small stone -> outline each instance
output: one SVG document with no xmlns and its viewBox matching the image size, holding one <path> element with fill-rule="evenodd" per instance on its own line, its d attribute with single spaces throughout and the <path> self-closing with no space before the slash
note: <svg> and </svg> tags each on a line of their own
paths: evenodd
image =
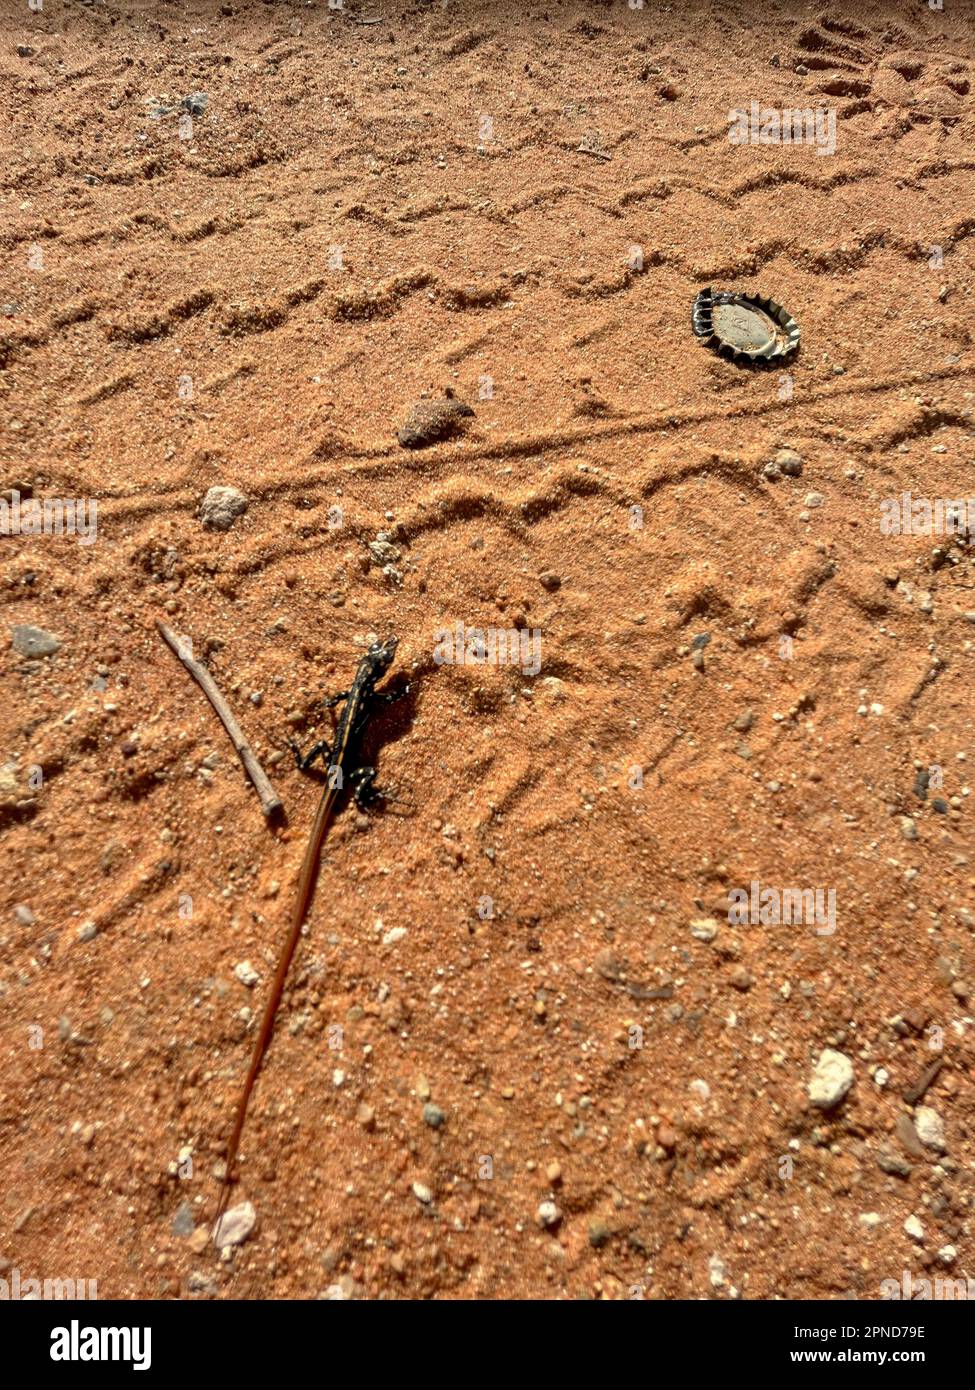
<svg viewBox="0 0 975 1390">
<path fill-rule="evenodd" d="M 697 939 L 706 942 L 710 942 L 714 940 L 718 932 L 718 924 L 715 918 L 707 918 L 693 919 L 690 923 L 691 934 Z"/>
<path fill-rule="evenodd" d="M 849 1091 L 854 1081 L 854 1073 L 853 1064 L 847 1056 L 830 1048 L 825 1048 L 820 1055 L 809 1083 L 809 1098 L 812 1105 L 823 1110 L 828 1110 L 839 1104 Z"/>
<path fill-rule="evenodd" d="M 544 571 L 538 575 L 540 585 L 548 591 L 554 591 L 560 588 L 562 581 L 560 576 L 550 571 Z"/>
<path fill-rule="evenodd" d="M 247 512 L 248 500 L 245 494 L 235 488 L 227 486 L 214 486 L 209 489 L 201 503 L 199 515 L 204 528 L 224 532 L 228 531 L 239 516 Z"/>
<path fill-rule="evenodd" d="M 890 1175 L 905 1178 L 909 1177 L 911 1172 L 911 1166 L 903 1157 L 885 1148 L 878 1151 L 876 1161 L 881 1170 Z"/>
<path fill-rule="evenodd" d="M 939 1153 L 945 1153 L 947 1149 L 943 1120 L 937 1111 L 928 1106 L 919 1106 L 914 1112 L 914 1127 L 919 1139 L 924 1146 Z"/>
<path fill-rule="evenodd" d="M 416 402 L 396 437 L 402 447 L 412 449 L 421 448 L 456 435 L 464 429 L 469 418 L 474 416 L 474 411 L 470 406 L 452 397 L 422 400 Z"/>
<path fill-rule="evenodd" d="M 542 1228 L 549 1229 L 555 1228 L 562 1221 L 562 1213 L 554 1202 L 549 1200 L 539 1204 L 536 1214 L 536 1221 Z"/>
<path fill-rule="evenodd" d="M 868 1229 L 875 1229 L 881 1224 L 882 1218 L 877 1212 L 866 1212 L 859 1215 L 859 1222 Z"/>
<path fill-rule="evenodd" d="M 558 1161 L 554 1160 L 547 1165 L 545 1172 L 546 1178 L 550 1185 L 555 1186 L 560 1184 L 562 1180 L 562 1169 Z"/>
<path fill-rule="evenodd" d="M 797 477 L 801 475 L 803 468 L 803 461 L 801 456 L 792 449 L 782 448 L 775 456 L 775 461 L 783 475 Z"/>
<path fill-rule="evenodd" d="M 597 1219 L 590 1222 L 588 1226 L 588 1240 L 591 1247 L 595 1249 L 600 1249 L 608 1243 L 612 1236 L 612 1230 L 605 1222 Z"/>
<path fill-rule="evenodd" d="M 249 1237 L 255 1227 L 257 1218 L 256 1209 L 249 1200 L 227 1210 L 220 1219 L 214 1237 L 214 1244 L 221 1249 L 241 1244 Z"/>
<path fill-rule="evenodd" d="M 753 726 L 755 722 L 755 716 L 752 710 L 748 709 L 736 717 L 733 723 L 733 727 L 736 731 L 743 732 L 748 732 Z"/>
<path fill-rule="evenodd" d="M 441 1129 L 445 1123 L 446 1117 L 445 1112 L 438 1106 L 431 1102 L 429 1102 L 424 1105 L 422 1113 L 424 1122 L 430 1127 L 437 1130 Z"/>
<path fill-rule="evenodd" d="M 918 1242 L 922 1242 L 924 1238 L 924 1229 L 920 1219 L 913 1213 L 906 1218 L 903 1224 L 903 1229 L 910 1238 Z"/>
<path fill-rule="evenodd" d="M 550 676 L 542 678 L 540 685 L 544 692 L 553 700 L 561 701 L 566 698 L 567 688 L 564 682 L 556 677 Z"/>
<path fill-rule="evenodd" d="M 386 931 L 382 938 L 382 943 L 385 945 L 395 944 L 403 939 L 407 934 L 407 929 L 404 927 L 395 927 Z"/>
<path fill-rule="evenodd" d="M 916 824 L 911 816 L 899 816 L 899 822 L 901 834 L 905 840 L 914 841 L 918 840 L 918 832 Z"/>
<path fill-rule="evenodd" d="M 921 1158 L 926 1157 L 923 1145 L 921 1144 L 911 1118 L 903 1113 L 898 1116 L 894 1126 L 894 1134 L 906 1151 L 915 1157 Z"/>
<path fill-rule="evenodd" d="M 666 1152 L 672 1152 L 676 1147 L 677 1141 L 677 1137 L 676 1133 L 671 1126 L 663 1124 L 657 1128 L 657 1141 L 660 1147 Z"/>
<path fill-rule="evenodd" d="M 957 1250 L 955 1246 L 947 1243 L 945 1246 L 939 1248 L 937 1252 L 937 1257 L 940 1263 L 944 1266 L 950 1266 L 957 1258 Z"/>
<path fill-rule="evenodd" d="M 188 1246 L 192 1253 L 199 1255 L 203 1253 L 208 1247 L 210 1239 L 210 1228 L 205 1225 L 201 1225 L 194 1230 L 188 1239 Z"/>
<path fill-rule="evenodd" d="M 752 987 L 754 980 L 748 971 L 743 966 L 739 966 L 731 973 L 730 980 L 733 988 L 742 992 L 746 992 Z"/>
<path fill-rule="evenodd" d="M 28 927 L 34 925 L 36 919 L 32 911 L 28 905 L 20 903 L 15 905 L 14 910 L 14 918 L 19 925 Z"/>
<path fill-rule="evenodd" d="M 431 1204 L 433 1200 L 433 1195 L 429 1187 L 422 1183 L 415 1181 L 412 1185 L 412 1191 L 417 1200 L 421 1203 L 425 1205 Z"/>
<path fill-rule="evenodd" d="M 249 960 L 245 960 L 234 965 L 234 973 L 237 979 L 248 988 L 254 987 L 258 982 L 260 977 Z"/>
<path fill-rule="evenodd" d="M 87 920 L 78 928 L 77 935 L 79 941 L 86 942 L 92 940 L 96 937 L 98 928 L 96 923 L 91 920 Z"/>
<path fill-rule="evenodd" d="M 184 1199 L 179 1205 L 171 1223 L 171 1231 L 173 1235 L 182 1238 L 191 1237 L 195 1228 L 195 1223 L 192 1206 L 189 1201 Z"/>
<path fill-rule="evenodd" d="M 374 1129 L 376 1117 L 374 1107 L 364 1102 L 359 1105 L 356 1114 L 356 1120 L 365 1130 L 370 1131 Z"/>
<path fill-rule="evenodd" d="M 61 646 L 61 639 L 46 630 L 30 625 L 16 625 L 11 628 L 13 649 L 20 655 L 29 658 L 40 658 L 55 654 Z"/>
<path fill-rule="evenodd" d="M 804 499 L 804 506 L 812 509 L 821 507 L 824 502 L 824 498 L 822 494 L 817 492 L 810 492 Z"/>
<path fill-rule="evenodd" d="M 355 1283 L 350 1275 L 343 1275 L 337 1282 L 329 1286 L 320 1297 L 326 1301 L 350 1301 L 354 1299 L 356 1291 Z"/>
</svg>

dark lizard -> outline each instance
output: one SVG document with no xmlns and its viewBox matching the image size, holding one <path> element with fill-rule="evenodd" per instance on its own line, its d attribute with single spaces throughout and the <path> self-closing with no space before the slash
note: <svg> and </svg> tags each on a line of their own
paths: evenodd
<svg viewBox="0 0 975 1390">
<path fill-rule="evenodd" d="M 320 756 L 328 769 L 328 783 L 322 795 L 309 836 L 299 876 L 296 900 L 287 937 L 282 949 L 238 1105 L 226 1156 L 226 1170 L 214 1224 L 215 1235 L 229 1198 L 233 1170 L 250 1097 L 270 1038 L 287 975 L 314 891 L 322 843 L 343 791 L 352 788 L 357 805 L 364 810 L 381 795 L 375 787 L 375 768 L 358 765 L 356 760 L 365 728 L 377 704 L 386 704 L 409 693 L 409 686 L 378 695 L 375 688 L 394 660 L 398 639 L 393 637 L 372 644 L 360 660 L 350 689 L 326 700 L 326 709 L 345 701 L 335 732 L 333 745 L 319 741 L 304 756 L 291 744 L 299 769 L 306 772 Z"/>
</svg>

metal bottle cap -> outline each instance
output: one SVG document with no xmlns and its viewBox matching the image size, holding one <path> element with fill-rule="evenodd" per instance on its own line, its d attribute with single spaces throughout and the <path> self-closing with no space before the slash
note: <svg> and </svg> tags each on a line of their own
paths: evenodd
<svg viewBox="0 0 975 1390">
<path fill-rule="evenodd" d="M 692 327 L 696 336 L 723 355 L 738 361 L 764 361 L 783 358 L 795 351 L 800 341 L 799 326 L 787 311 L 774 301 L 762 296 L 721 291 L 715 292 L 709 287 L 697 294 L 692 311 Z"/>
</svg>

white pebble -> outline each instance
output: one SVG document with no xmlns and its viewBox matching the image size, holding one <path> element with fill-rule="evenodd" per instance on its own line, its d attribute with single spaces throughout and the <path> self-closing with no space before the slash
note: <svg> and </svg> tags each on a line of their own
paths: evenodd
<svg viewBox="0 0 975 1390">
<path fill-rule="evenodd" d="M 932 1108 L 928 1106 L 919 1106 L 914 1113 L 914 1124 L 918 1137 L 925 1146 L 943 1154 L 947 1151 L 947 1147 L 942 1117 Z"/>
<path fill-rule="evenodd" d="M 257 1218 L 256 1210 L 251 1202 L 246 1201 L 236 1206 L 229 1208 L 220 1219 L 214 1237 L 214 1244 L 220 1249 L 241 1244 L 253 1231 Z"/>
<path fill-rule="evenodd" d="M 826 1048 L 821 1053 L 810 1080 L 808 1091 L 811 1104 L 816 1107 L 825 1110 L 833 1108 L 843 1099 L 850 1089 L 854 1080 L 853 1064 L 847 1056 L 832 1049 Z"/>
<path fill-rule="evenodd" d="M 922 1223 L 916 1215 L 912 1213 L 904 1222 L 903 1228 L 910 1238 L 918 1242 L 924 1241 L 924 1229 Z"/>
</svg>

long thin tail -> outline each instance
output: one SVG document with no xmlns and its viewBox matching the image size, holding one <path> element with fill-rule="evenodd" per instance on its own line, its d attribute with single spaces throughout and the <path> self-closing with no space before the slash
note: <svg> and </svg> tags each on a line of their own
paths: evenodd
<svg viewBox="0 0 975 1390">
<path fill-rule="evenodd" d="M 287 937 L 280 955 L 259 1031 L 255 1042 L 247 1075 L 237 1106 L 233 1128 L 226 1152 L 226 1168 L 213 1228 L 215 1238 L 228 1201 L 232 1183 L 233 1170 L 244 1125 L 250 1097 L 272 1034 L 285 983 L 315 887 L 321 846 L 337 799 L 335 791 L 329 787 L 322 797 L 309 838 L 299 878 L 296 902 Z"/>
</svg>

